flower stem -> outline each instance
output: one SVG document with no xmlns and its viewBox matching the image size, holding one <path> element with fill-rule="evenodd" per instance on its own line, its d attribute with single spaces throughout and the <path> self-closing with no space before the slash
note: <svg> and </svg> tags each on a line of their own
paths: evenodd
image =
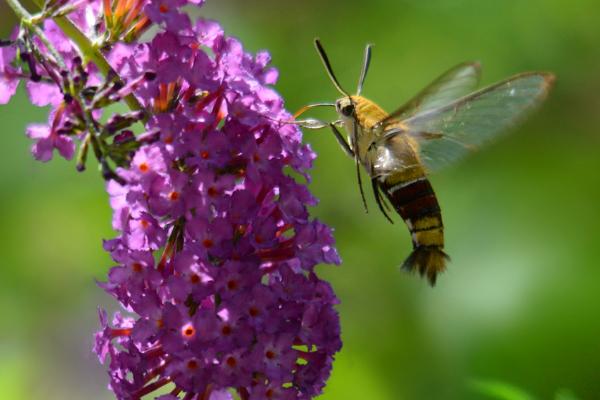
<svg viewBox="0 0 600 400">
<path fill-rule="evenodd" d="M 27 10 L 20 4 L 18 0 L 6 0 L 6 2 L 13 10 L 16 15 L 22 20 L 27 20 L 31 19 L 31 16 Z"/>
</svg>

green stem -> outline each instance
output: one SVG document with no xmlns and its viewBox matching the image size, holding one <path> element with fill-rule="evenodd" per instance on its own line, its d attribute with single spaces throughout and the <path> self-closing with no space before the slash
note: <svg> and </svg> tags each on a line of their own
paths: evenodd
<svg viewBox="0 0 600 400">
<path fill-rule="evenodd" d="M 16 15 L 22 20 L 30 20 L 31 16 L 27 10 L 16 0 L 6 0 L 6 2 L 13 10 Z"/>
</svg>

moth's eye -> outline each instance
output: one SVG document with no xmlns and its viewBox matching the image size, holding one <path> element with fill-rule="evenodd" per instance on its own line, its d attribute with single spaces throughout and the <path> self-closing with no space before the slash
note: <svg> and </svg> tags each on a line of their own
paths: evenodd
<svg viewBox="0 0 600 400">
<path fill-rule="evenodd" d="M 349 117 L 353 115 L 354 111 L 354 106 L 353 104 L 349 104 L 343 107 L 342 107 L 341 111 L 343 115 Z"/>
</svg>

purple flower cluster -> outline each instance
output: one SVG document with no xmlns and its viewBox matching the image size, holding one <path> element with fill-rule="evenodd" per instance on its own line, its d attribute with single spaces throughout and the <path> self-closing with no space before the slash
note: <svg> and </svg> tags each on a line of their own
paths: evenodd
<svg viewBox="0 0 600 400">
<path fill-rule="evenodd" d="M 280 96 L 270 87 L 278 78 L 265 51 L 253 56 L 245 52 L 238 40 L 225 36 L 218 23 L 202 19 L 193 22 L 179 9 L 184 5 L 203 1 L 167 0 L 82 1 L 70 17 L 80 30 L 104 40 L 103 54 L 112 67 L 109 76 L 103 76 L 96 64 L 82 62 L 76 47 L 50 19 L 44 22 L 43 31 L 65 62 L 41 55 L 45 43 L 21 33 L 16 45 L 0 49 L 0 101 L 7 102 L 20 79 L 29 77 L 28 90 L 35 104 L 52 106 L 48 125 L 30 125 L 28 135 L 36 140 L 32 153 L 43 162 L 50 159 L 55 148 L 67 159 L 73 156 L 76 144 L 92 147 L 103 166 L 114 213 L 113 225 L 120 235 L 104 244 L 116 263 L 102 287 L 119 301 L 126 313 L 116 313 L 112 321 L 100 310 L 102 329 L 96 335 L 95 351 L 102 362 L 109 362 L 110 387 L 119 399 L 138 399 L 159 391 L 161 400 L 190 399 L 231 399 L 234 391 L 242 399 L 311 399 L 321 392 L 341 344 L 335 294 L 328 283 L 319 279 L 313 270 L 318 263 L 339 264 L 330 228 L 308 216 L 307 206 L 317 203 L 306 187 L 285 173 L 288 169 L 306 177 L 315 155 L 308 146 L 302 144 L 298 127 L 280 122 L 291 119 Z M 105 107 L 125 99 L 134 95 L 141 109 L 101 119 Z M 138 39 L 153 23 L 162 27 L 149 42 Z M 142 122 L 144 132 L 135 136 L 132 126 Z M 97 22 L 90 23 L 89 15 L 98 15 Z"/>
</svg>

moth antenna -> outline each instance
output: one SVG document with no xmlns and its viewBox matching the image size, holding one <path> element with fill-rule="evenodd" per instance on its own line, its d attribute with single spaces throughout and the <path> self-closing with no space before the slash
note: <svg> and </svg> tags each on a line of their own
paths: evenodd
<svg viewBox="0 0 600 400">
<path fill-rule="evenodd" d="M 370 64 L 371 58 L 371 49 L 373 45 L 371 44 L 367 44 L 365 48 L 365 50 L 362 68 L 358 83 L 357 90 L 357 95 L 361 94 L 366 76 L 367 75 Z"/>
<path fill-rule="evenodd" d="M 317 51 L 319 55 L 332 82 L 338 91 L 342 94 L 346 96 L 350 97 L 350 94 L 342 88 L 334 73 L 327 55 L 318 38 L 317 37 L 314 41 Z"/>
</svg>

